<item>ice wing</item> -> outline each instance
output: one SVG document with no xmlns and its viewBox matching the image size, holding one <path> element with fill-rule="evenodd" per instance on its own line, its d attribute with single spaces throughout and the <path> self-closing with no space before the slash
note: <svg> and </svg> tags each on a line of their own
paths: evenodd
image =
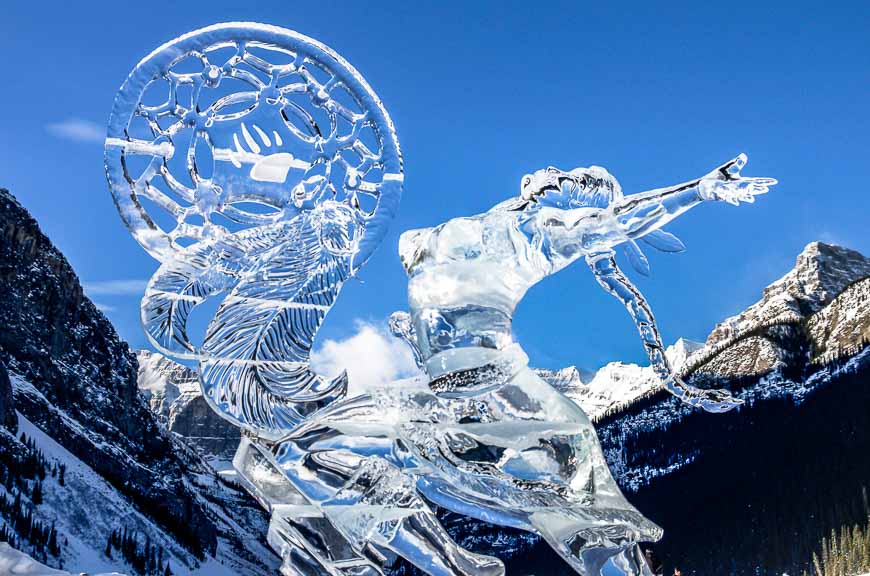
<svg viewBox="0 0 870 576">
<path fill-rule="evenodd" d="M 229 289 L 236 280 L 230 270 L 215 261 L 215 252 L 212 245 L 204 245 L 195 250 L 184 259 L 171 259 L 157 270 L 148 283 L 141 305 L 141 318 L 146 334 L 153 345 L 164 354 L 182 358 L 198 358 L 198 352 L 187 334 L 187 322 L 192 310 L 210 297 Z"/>
<path fill-rule="evenodd" d="M 309 363 L 310 353 L 317 331 L 335 300 L 345 280 L 350 276 L 351 252 L 345 249 L 350 243 L 348 228 L 344 225 L 325 227 L 303 218 L 302 225 L 288 233 L 288 238 L 274 247 L 266 258 L 228 294 L 209 326 L 202 349 L 201 381 L 205 397 L 218 412 L 236 424 L 262 435 L 276 436 L 294 427 L 310 413 L 346 394 L 347 378 L 345 373 L 331 380 L 312 372 Z"/>
</svg>

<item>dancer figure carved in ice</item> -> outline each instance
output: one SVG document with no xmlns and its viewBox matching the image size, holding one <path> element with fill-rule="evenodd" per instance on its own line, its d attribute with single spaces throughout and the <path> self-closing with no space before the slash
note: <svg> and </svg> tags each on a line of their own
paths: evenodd
<svg viewBox="0 0 870 576">
<path fill-rule="evenodd" d="M 295 32 L 258 24 L 230 23 L 194 31 L 160 47 L 136 66 L 116 98 L 106 142 L 106 170 L 115 201 L 132 235 L 162 264 L 150 281 L 142 305 L 142 322 L 153 345 L 171 356 L 198 360 L 204 397 L 220 415 L 247 431 L 234 463 L 248 489 L 271 512 L 269 543 L 283 556 L 285 574 L 382 575 L 397 554 L 433 576 L 501 575 L 505 568 L 498 559 L 466 551 L 452 540 L 433 514 L 432 503 L 483 521 L 538 532 L 580 575 L 649 574 L 636 543 L 657 540 L 662 531 L 627 502 L 610 475 L 591 423 L 581 409 L 538 377 L 511 333 L 512 312 L 530 286 L 582 258 L 608 292 L 620 299 L 634 319 L 650 359 L 666 388 L 688 404 L 716 413 L 738 404 L 724 391 L 697 390 L 680 381 L 669 368 L 649 305 L 615 264 L 614 248 L 625 247 L 636 269 L 649 269 L 637 241 L 668 251 L 681 251 L 681 242 L 660 228 L 693 206 L 707 201 L 750 202 L 775 182 L 771 179 L 742 177 L 743 155 L 698 179 L 676 186 L 624 197 L 616 180 L 602 168 L 545 169 L 523 178 L 519 194 L 482 214 L 403 234 L 398 248 L 408 276 L 409 309 L 391 317 L 391 329 L 410 344 L 426 376 L 346 399 L 346 375 L 327 379 L 311 370 L 309 356 L 317 331 L 346 281 L 358 272 L 384 235 L 397 207 L 403 180 L 399 144 L 386 109 L 359 73 L 330 49 Z M 188 320 L 194 307 L 223 296 L 200 345 L 189 334 Z"/>
<path fill-rule="evenodd" d="M 434 575 L 503 573 L 497 560 L 466 553 L 442 531 L 426 501 L 484 521 L 537 532 L 581 574 L 649 574 L 636 543 L 657 540 L 662 531 L 638 512 L 621 494 L 607 467 L 591 423 L 581 409 L 538 377 L 511 333 L 512 312 L 530 286 L 582 257 L 603 287 L 620 299 L 635 320 L 643 343 L 666 388 L 683 401 L 712 412 L 723 412 L 739 404 L 724 391 L 696 389 L 679 380 L 668 366 L 651 311 L 640 293 L 616 266 L 612 251 L 626 243 L 640 262 L 636 239 L 670 252 L 682 249 L 681 242 L 660 228 L 695 205 L 708 201 L 751 202 L 775 183 L 772 179 L 741 177 L 746 158 L 743 154 L 706 175 L 687 183 L 624 197 L 616 180 L 602 168 L 581 168 L 566 172 L 551 167 L 524 178 L 519 195 L 480 215 L 452 220 L 436 227 L 406 232 L 400 239 L 400 256 L 409 276 L 409 313 L 393 314 L 390 327 L 413 347 L 428 379 L 391 387 L 326 407 L 278 442 L 272 452 L 283 474 L 357 545 L 404 556 Z"/>
<path fill-rule="evenodd" d="M 756 195 L 766 193 L 775 180 L 768 178 L 746 178 L 739 175 L 748 158 L 743 154 L 703 177 L 687 183 L 624 197 L 618 181 L 602 167 L 578 168 L 568 172 L 551 167 L 523 177 L 519 197 L 507 201 L 476 217 L 454 219 L 437 227 L 406 232 L 399 241 L 402 260 L 410 276 L 409 297 L 420 354 L 427 360 L 443 351 L 473 345 L 501 350 L 511 342 L 511 317 L 516 306 L 530 286 L 581 258 L 587 263 L 600 285 L 623 303 L 634 320 L 651 363 L 669 391 L 683 401 L 711 412 L 727 411 L 739 403 L 723 390 L 700 390 L 683 383 L 671 370 L 651 311 L 644 297 L 616 265 L 614 249 L 622 246 L 634 268 L 646 276 L 650 267 L 637 241 L 669 253 L 685 250 L 682 242 L 661 227 L 703 201 L 753 202 Z"/>
</svg>

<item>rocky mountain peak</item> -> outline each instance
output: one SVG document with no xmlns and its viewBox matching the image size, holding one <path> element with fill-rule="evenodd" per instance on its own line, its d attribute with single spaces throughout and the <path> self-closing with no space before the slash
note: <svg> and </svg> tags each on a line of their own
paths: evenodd
<svg viewBox="0 0 870 576">
<path fill-rule="evenodd" d="M 858 252 L 844 247 L 817 242 L 812 242 L 797 256 L 795 268 L 764 291 L 765 297 L 772 297 L 784 291 L 805 302 L 811 312 L 815 312 L 830 301 L 851 283 L 870 275 L 870 260 Z"/>
<path fill-rule="evenodd" d="M 580 370 L 575 366 L 570 366 L 559 370 L 541 369 L 536 370 L 541 377 L 545 379 L 548 383 L 561 393 L 567 393 L 574 390 L 579 386 L 584 385 Z"/>
<path fill-rule="evenodd" d="M 858 252 L 844 247 L 812 241 L 798 256 L 794 268 L 763 290 L 763 298 L 738 315 L 728 318 L 715 327 L 707 341 L 707 346 L 717 346 L 759 326 L 780 321 L 794 321 L 808 316 L 818 311 L 829 303 L 848 286 L 870 275 L 870 260 Z"/>
<path fill-rule="evenodd" d="M 672 345 L 666 348 L 665 354 L 669 362 L 674 370 L 678 371 L 683 367 L 690 356 L 703 348 L 703 344 L 701 343 L 686 339 L 681 337 Z"/>
<path fill-rule="evenodd" d="M 148 402 L 153 412 L 166 421 L 170 419 L 171 407 L 183 393 L 187 393 L 192 390 L 198 390 L 198 376 L 195 370 L 167 358 L 161 354 L 145 350 L 141 350 L 136 353 L 139 366 L 138 379 L 138 388 Z"/>
</svg>

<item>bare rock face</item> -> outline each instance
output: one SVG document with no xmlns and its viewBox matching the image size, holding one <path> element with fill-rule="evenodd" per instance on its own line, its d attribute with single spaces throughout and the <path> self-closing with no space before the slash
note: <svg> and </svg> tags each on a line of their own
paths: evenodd
<svg viewBox="0 0 870 576">
<path fill-rule="evenodd" d="M 739 377 L 763 374 L 773 370 L 781 359 L 780 350 L 773 342 L 762 336 L 751 336 L 736 342 L 722 351 L 711 360 L 694 372 L 695 376 L 718 377 L 724 374 Z"/>
<path fill-rule="evenodd" d="M 5 366 L 0 361 L 0 426 L 4 426 L 14 433 L 17 431 L 17 418 L 15 412 L 15 407 L 12 388 L 8 372 Z"/>
<path fill-rule="evenodd" d="M 870 339 L 870 277 L 850 285 L 827 306 L 811 317 L 807 324 L 807 331 L 812 343 L 812 357 L 814 363 L 823 363 L 844 354 L 852 354 L 865 347 Z"/>
<path fill-rule="evenodd" d="M 170 416 L 169 427 L 171 432 L 181 435 L 190 443 L 198 447 L 203 455 L 209 458 L 213 456 L 221 460 L 230 461 L 238 447 L 241 435 L 239 429 L 217 415 L 204 399 L 197 388 L 197 394 L 184 394 L 173 405 Z"/>
<path fill-rule="evenodd" d="M 178 363 L 158 353 L 143 350 L 136 353 L 139 363 L 138 383 L 140 390 L 149 402 L 152 411 L 163 421 L 170 432 L 177 434 L 194 446 L 207 458 L 228 461 L 232 459 L 240 440 L 240 431 L 210 408 L 201 393 L 196 370 Z"/>
</svg>

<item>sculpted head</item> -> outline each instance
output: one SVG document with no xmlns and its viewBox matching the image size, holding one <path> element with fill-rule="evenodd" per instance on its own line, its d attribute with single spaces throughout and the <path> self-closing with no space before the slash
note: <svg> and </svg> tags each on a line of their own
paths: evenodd
<svg viewBox="0 0 870 576">
<path fill-rule="evenodd" d="M 585 207 L 604 208 L 622 197 L 622 191 L 617 179 L 605 169 L 597 166 L 575 168 L 568 173 L 552 166 L 524 176 L 521 181 L 521 196 L 527 206 L 544 206 L 562 209 L 569 209 Z"/>
</svg>

